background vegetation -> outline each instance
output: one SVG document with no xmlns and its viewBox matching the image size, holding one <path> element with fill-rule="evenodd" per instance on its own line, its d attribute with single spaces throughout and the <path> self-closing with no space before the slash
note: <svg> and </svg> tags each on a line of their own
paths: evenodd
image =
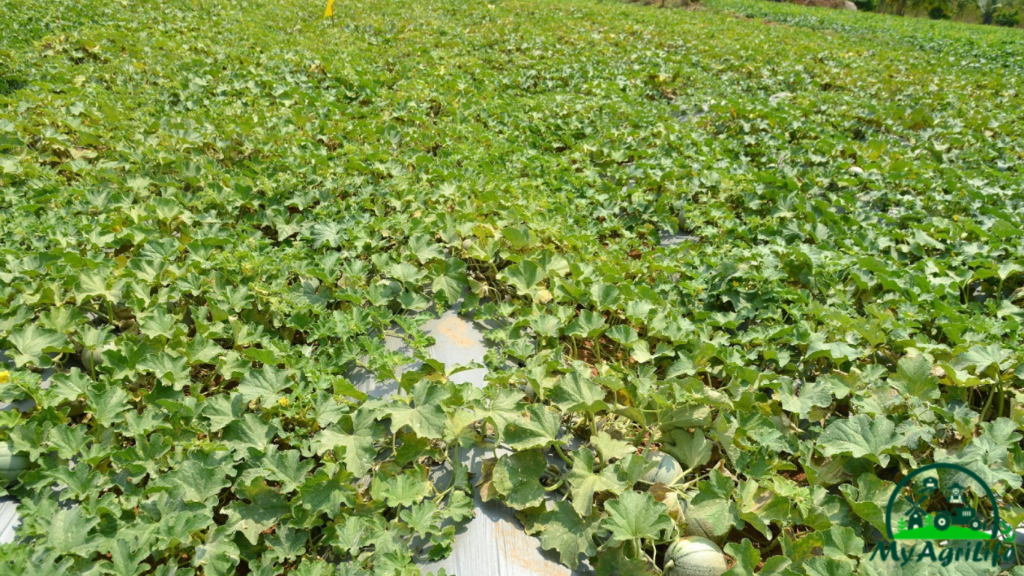
<svg viewBox="0 0 1024 576">
<path fill-rule="evenodd" d="M 907 16 L 927 18 L 938 20 L 950 20 L 1008 27 L 1018 27 L 1021 22 L 1021 5 L 1019 0 L 852 0 L 852 4 L 860 11 L 876 12 L 899 16 Z M 628 0 L 660 7 L 692 7 L 700 3 L 696 0 Z M 768 0 L 775 2 L 791 2 L 802 5 L 833 8 L 844 8 L 844 0 Z"/>
<path fill-rule="evenodd" d="M 0 32 L 0 346 L 14 363 L 0 387 L 0 399 L 33 398 L 35 410 L 0 412 L 0 436 L 33 461 L 10 491 L 21 499 L 20 543 L 0 548 L 3 574 L 327 574 L 416 574 L 415 561 L 448 554 L 456 524 L 471 515 L 470 493 L 504 501 L 569 567 L 588 562 L 601 574 L 650 574 L 676 535 L 701 531 L 723 543 L 737 574 L 911 574 L 929 565 L 884 566 L 865 557 L 884 530 L 884 508 L 895 482 L 923 462 L 957 462 L 984 475 L 1012 526 L 1021 521 L 1024 240 L 1023 156 L 1024 40 L 1016 30 L 737 0 L 712 0 L 702 11 L 660 10 L 598 0 L 339 1 L 334 20 L 320 22 L 321 6 L 295 0 L 133 2 L 2 0 Z M 383 335 L 401 330 L 422 359 L 429 343 L 417 325 L 459 299 L 477 319 L 495 319 L 487 389 L 451 383 L 452 367 L 429 363 L 402 378 L 403 396 L 366 400 L 345 376 L 358 365 L 387 378 L 405 359 L 384 349 Z M 679 460 L 684 473 L 655 487 L 640 481 L 655 447 Z M 482 474 L 470 477 L 458 463 L 471 447 L 494 455 Z M 992 568 L 959 563 L 948 573 L 989 574 Z M 451 483 L 436 482 L 445 467 L 457 470 Z"/>
</svg>

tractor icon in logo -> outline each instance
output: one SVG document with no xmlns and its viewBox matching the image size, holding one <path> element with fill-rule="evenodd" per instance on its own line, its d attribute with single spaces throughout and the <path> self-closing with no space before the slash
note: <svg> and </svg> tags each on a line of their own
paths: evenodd
<svg viewBox="0 0 1024 576">
<path fill-rule="evenodd" d="M 943 532 L 952 526 L 966 526 L 975 531 L 981 531 L 983 524 L 976 511 L 972 508 L 964 506 L 959 506 L 950 512 L 944 511 L 938 513 L 934 519 L 934 527 Z M 955 484 L 949 488 L 947 495 L 947 501 L 951 504 L 963 504 L 963 487 L 958 484 Z"/>
</svg>

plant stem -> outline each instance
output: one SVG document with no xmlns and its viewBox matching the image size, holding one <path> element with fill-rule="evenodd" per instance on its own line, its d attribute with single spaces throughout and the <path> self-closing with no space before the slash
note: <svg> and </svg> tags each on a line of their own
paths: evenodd
<svg viewBox="0 0 1024 576">
<path fill-rule="evenodd" d="M 549 487 L 544 487 L 545 492 L 552 492 L 558 489 L 563 485 L 565 480 L 565 476 L 561 476 L 556 483 Z"/>
<path fill-rule="evenodd" d="M 680 474 L 674 479 L 673 479 L 671 483 L 669 483 L 669 486 L 675 485 L 678 481 L 684 478 L 687 474 L 691 473 L 694 469 L 692 466 Z"/>
<path fill-rule="evenodd" d="M 573 463 L 563 451 L 558 444 L 554 444 L 555 449 L 560 458 L 568 465 L 572 465 Z"/>
<path fill-rule="evenodd" d="M 706 473 L 696 477 L 688 482 L 685 483 L 678 486 L 674 486 L 672 487 L 675 491 L 680 493 L 686 489 L 700 481 L 702 479 L 709 475 Z"/>
<path fill-rule="evenodd" d="M 988 397 L 985 403 L 979 418 L 979 423 L 985 421 L 993 399 L 995 395 L 990 389 Z"/>
</svg>

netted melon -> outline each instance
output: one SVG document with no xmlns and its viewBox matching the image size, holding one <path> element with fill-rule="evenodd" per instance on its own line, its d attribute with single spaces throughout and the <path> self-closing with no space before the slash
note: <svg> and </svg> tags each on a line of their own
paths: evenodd
<svg viewBox="0 0 1024 576">
<path fill-rule="evenodd" d="M 87 372 L 92 373 L 102 365 L 104 361 L 102 355 L 104 350 L 100 349 L 96 350 L 87 348 L 82 348 L 80 355 L 80 361 Z"/>
<path fill-rule="evenodd" d="M 726 558 L 721 549 L 713 542 L 705 538 L 691 536 L 678 539 L 668 548 L 665 558 L 664 576 L 720 576 L 728 570 Z"/>
<path fill-rule="evenodd" d="M 675 459 L 668 455 L 659 451 L 651 451 L 646 455 L 646 459 L 650 462 L 655 463 L 654 467 L 641 477 L 641 482 L 648 484 L 660 483 L 670 485 L 680 477 L 684 471 L 680 465 Z"/>
</svg>

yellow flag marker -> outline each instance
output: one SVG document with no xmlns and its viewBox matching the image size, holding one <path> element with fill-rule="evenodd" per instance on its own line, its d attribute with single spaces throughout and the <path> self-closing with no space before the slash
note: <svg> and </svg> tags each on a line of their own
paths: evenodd
<svg viewBox="0 0 1024 576">
<path fill-rule="evenodd" d="M 334 14 L 333 9 L 334 0 L 328 0 L 324 14 L 323 18 L 325 19 L 328 17 L 333 17 Z"/>
</svg>

